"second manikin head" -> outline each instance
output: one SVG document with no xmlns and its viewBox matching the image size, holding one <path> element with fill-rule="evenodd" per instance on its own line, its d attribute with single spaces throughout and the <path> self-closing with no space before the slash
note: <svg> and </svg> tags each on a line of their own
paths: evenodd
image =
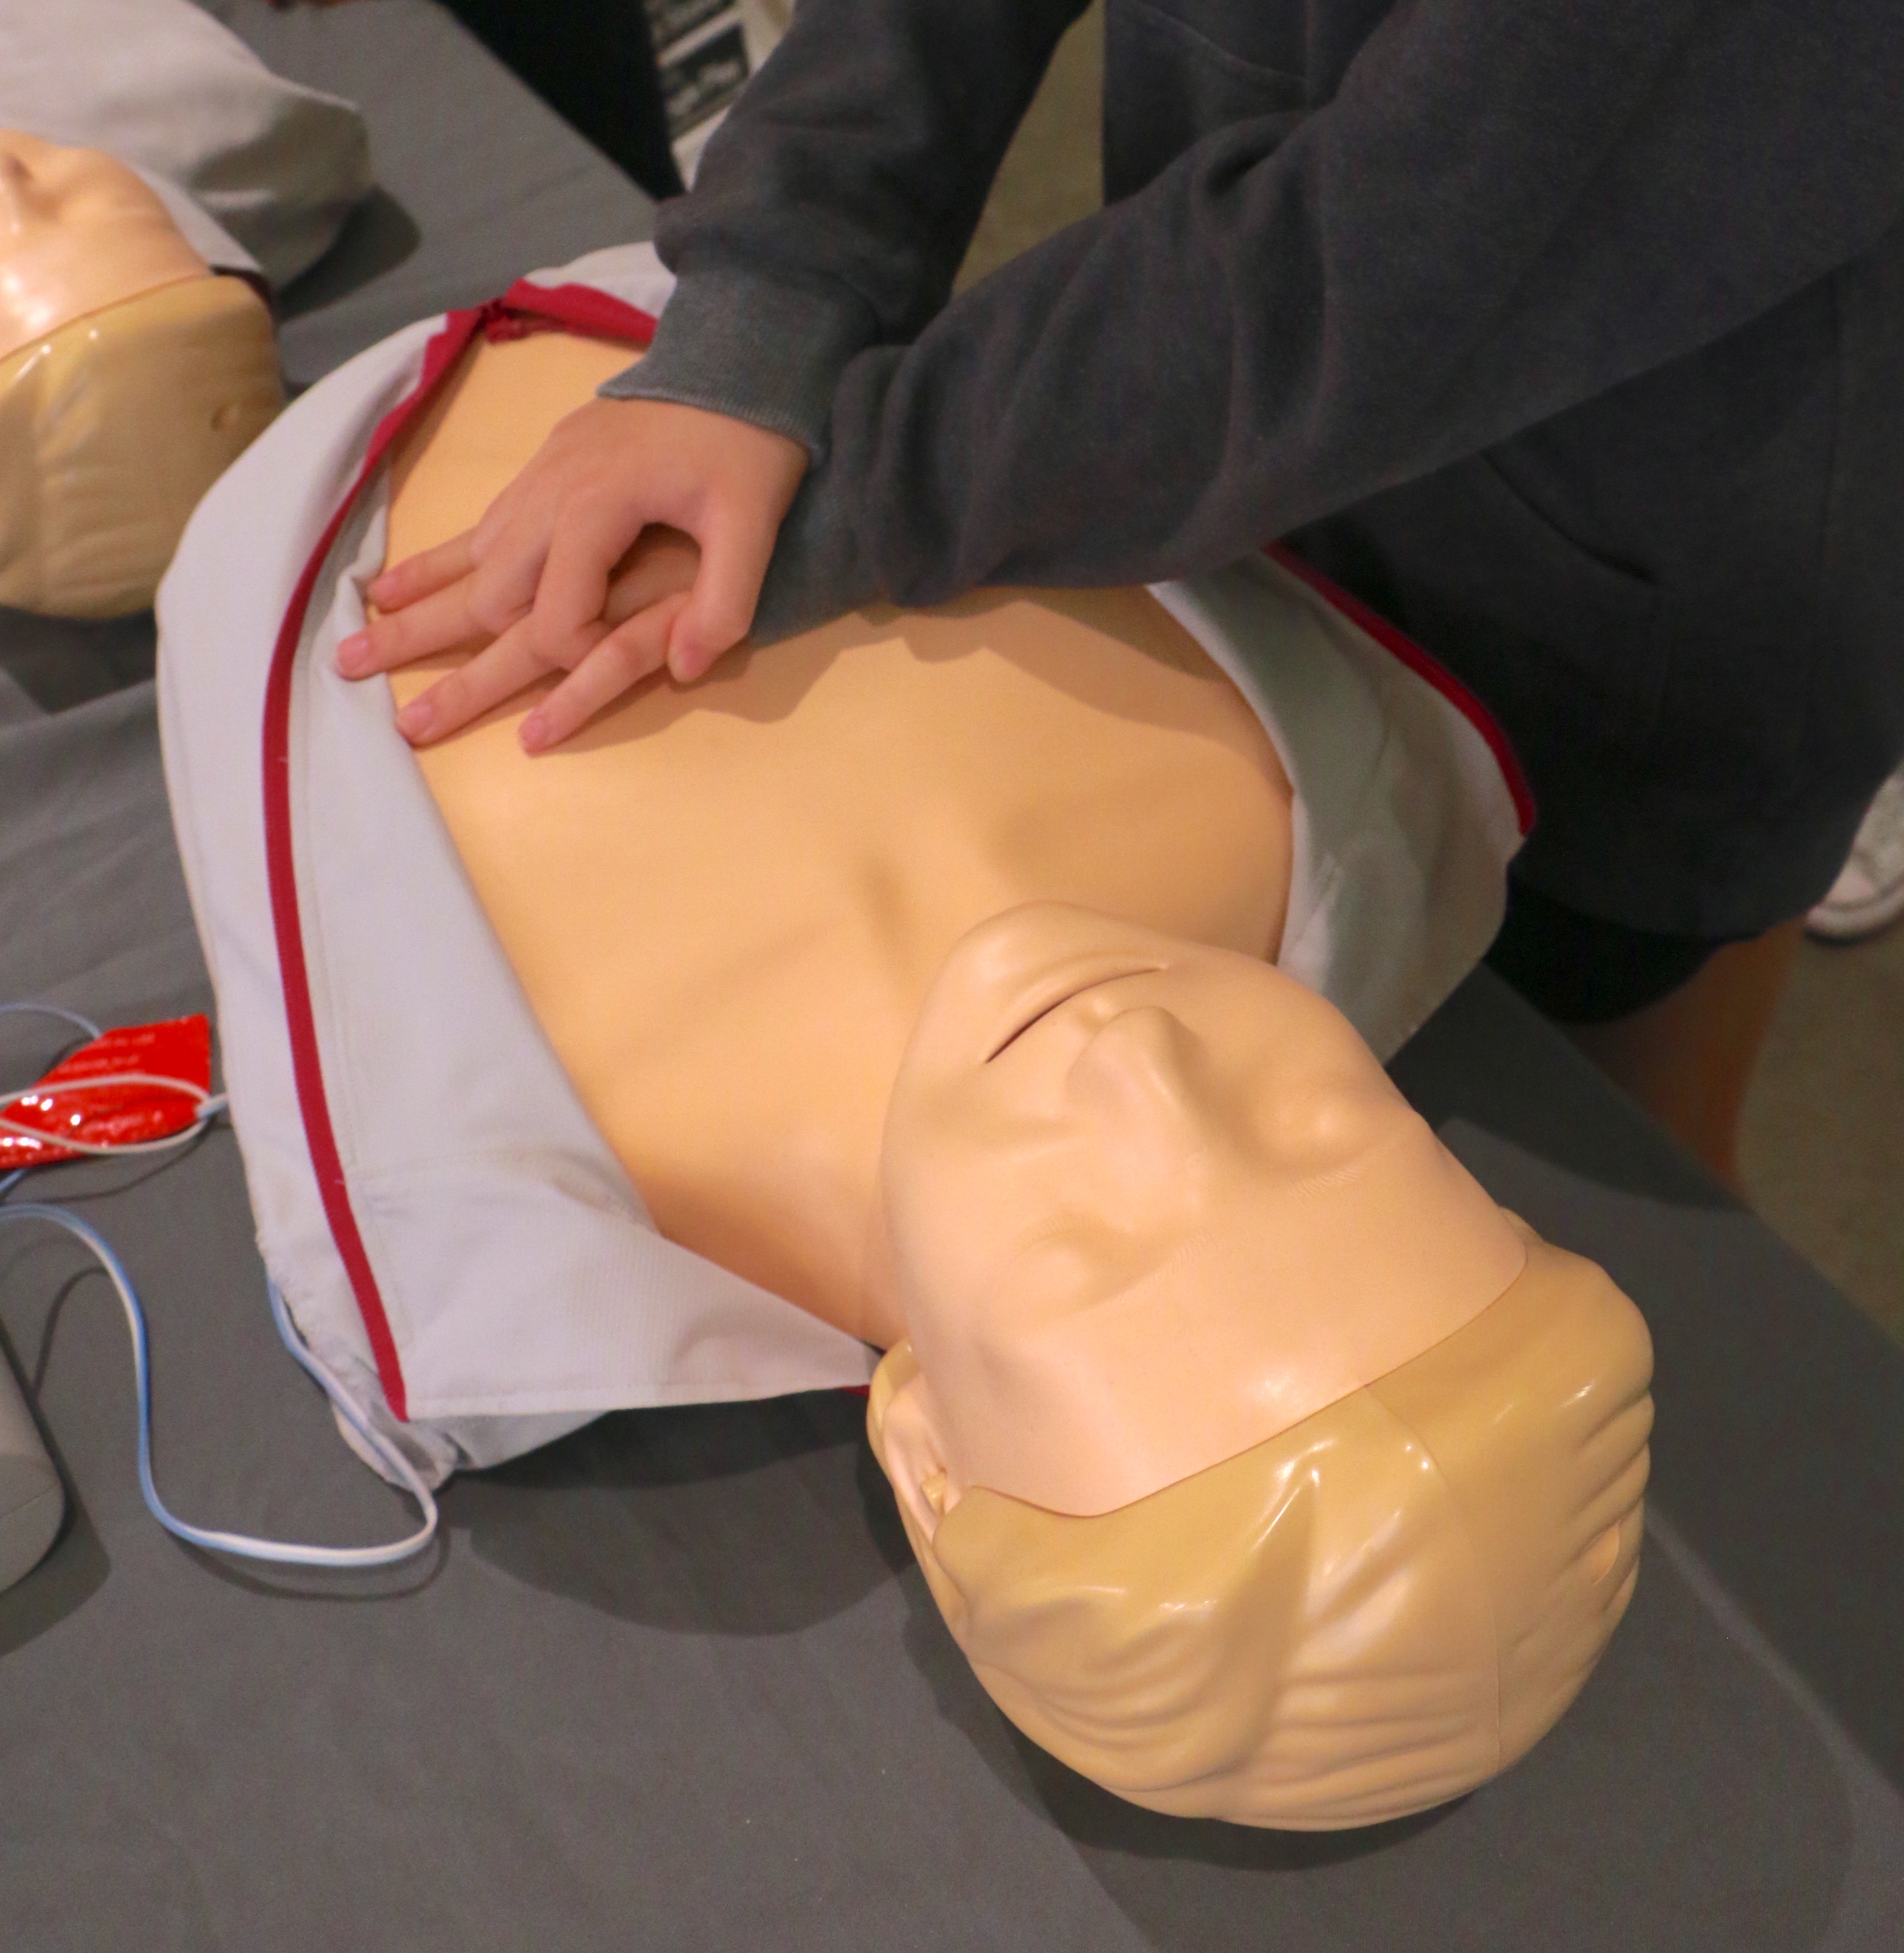
<svg viewBox="0 0 1904 1953">
<path fill-rule="evenodd" d="M 145 608 L 199 495 L 274 417 L 283 401 L 271 322 L 264 302 L 244 280 L 214 275 L 178 231 L 162 201 L 136 173 L 100 152 L 62 147 L 16 131 L 0 131 L 0 604 L 58 617 L 107 618 Z"/>
</svg>

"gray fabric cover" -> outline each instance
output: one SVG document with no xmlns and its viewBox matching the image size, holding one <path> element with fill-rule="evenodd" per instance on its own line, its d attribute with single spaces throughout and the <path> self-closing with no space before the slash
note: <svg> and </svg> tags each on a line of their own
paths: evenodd
<svg viewBox="0 0 1904 1953">
<path fill-rule="evenodd" d="M 68 1483 L 74 1517 L 45 1566 L 0 1600 L 0 1942 L 23 1953 L 336 1953 L 337 1948 L 825 1952 L 1354 1953 L 1391 1945 L 1450 1953 L 1788 1953 L 1894 1947 L 1904 1899 L 1904 1359 L 1761 1227 L 1714 1191 L 1526 1009 L 1484 974 L 1472 980 L 1401 1057 L 1397 1076 L 1491 1187 L 1557 1240 L 1602 1258 L 1648 1313 L 1660 1355 L 1653 1535 L 1636 1606 L 1579 1705 L 1523 1766 L 1452 1809 L 1364 1834 L 1299 1839 L 1155 1818 L 1100 1794 L 1019 1740 L 982 1696 L 932 1609 L 862 1437 L 860 1401 L 846 1395 L 609 1418 L 545 1452 L 450 1486 L 441 1551 L 383 1575 L 267 1575 L 177 1547 L 139 1503 L 128 1346 L 107 1286 L 63 1237 L 0 1232 L 0 1326 Z M 43 996 L 118 1022 L 210 1006 L 164 805 L 150 686 L 118 690 L 146 655 L 136 623 L 67 636 L 0 620 L 0 998 Z M 292 1537 L 362 1542 L 409 1529 L 408 1508 L 345 1451 L 318 1396 L 273 1340 L 236 1148 L 220 1132 L 168 1165 L 75 1165 L 41 1175 L 34 1191 L 87 1213 L 121 1249 L 151 1311 L 161 1489 L 190 1518 Z M 242 16 L 276 65 L 344 92 L 380 32 L 428 60 L 409 72 L 416 144 L 387 185 L 414 210 L 468 224 L 481 184 L 506 225 L 508 183 L 549 228 L 508 236 L 429 234 L 409 258 L 306 314 L 307 372 L 432 306 L 485 295 L 520 268 L 604 242 L 642 205 L 421 0 L 368 0 L 335 14 Z M 0 1019 L 0 1081 L 37 1069 L 55 1033 Z"/>
<path fill-rule="evenodd" d="M 293 387 L 307 385 L 364 347 L 423 315 L 494 297 L 527 268 L 565 262 L 593 249 L 650 236 L 653 203 L 520 83 L 432 0 L 357 0 L 330 10 L 303 7 L 281 14 L 258 0 L 205 0 L 206 10 L 234 28 L 277 74 L 325 88 L 359 105 L 370 128 L 378 185 L 354 212 L 332 251 L 281 296 L 281 348 Z"/>
<path fill-rule="evenodd" d="M 372 179 L 363 120 L 349 101 L 272 74 L 239 39 L 181 0 L 0 0 L 0 127 L 16 127 L 58 143 L 103 150 L 185 193 L 212 221 L 210 230 L 174 203 L 174 216 L 203 255 L 220 268 L 233 268 L 229 243 L 274 286 L 289 281 L 322 256 Z"/>
</svg>

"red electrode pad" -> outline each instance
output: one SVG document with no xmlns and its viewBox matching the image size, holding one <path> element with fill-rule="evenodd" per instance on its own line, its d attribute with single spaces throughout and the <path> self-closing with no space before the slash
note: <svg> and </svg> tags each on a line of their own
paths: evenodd
<svg viewBox="0 0 1904 1953">
<path fill-rule="evenodd" d="M 82 1157 L 81 1148 L 61 1141 L 79 1141 L 84 1148 L 120 1147 L 175 1136 L 198 1122 L 201 1106 L 210 1088 L 210 1033 L 208 1018 L 200 1014 L 173 1020 L 113 1029 L 64 1059 L 25 1091 L 0 1102 L 0 1117 L 10 1128 L 31 1128 L 32 1133 L 0 1128 L 0 1173 Z M 87 1080 L 125 1079 L 131 1073 L 146 1081 L 87 1085 Z"/>
</svg>

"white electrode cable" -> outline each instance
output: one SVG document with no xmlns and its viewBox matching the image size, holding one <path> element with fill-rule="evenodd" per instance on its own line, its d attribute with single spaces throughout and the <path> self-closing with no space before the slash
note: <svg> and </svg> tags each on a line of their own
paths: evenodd
<svg viewBox="0 0 1904 1953">
<path fill-rule="evenodd" d="M 32 1014 L 55 1018 L 84 1032 L 90 1040 L 96 1040 L 104 1035 L 100 1026 L 82 1014 L 62 1006 L 36 1001 L 0 1003 L 0 1015 L 16 1014 Z"/>
<path fill-rule="evenodd" d="M 326 1392 L 326 1395 L 420 1506 L 424 1523 L 416 1533 L 390 1544 L 363 1548 L 332 1548 L 268 1540 L 196 1526 L 172 1515 L 158 1493 L 152 1466 L 151 1398 L 147 1334 L 144 1313 L 129 1277 L 113 1251 L 87 1221 L 67 1210 L 44 1202 L 0 1203 L 0 1224 L 35 1221 L 53 1225 L 80 1239 L 98 1260 L 120 1299 L 132 1345 L 138 1414 L 138 1471 L 144 1500 L 158 1523 L 180 1539 L 210 1551 L 278 1563 L 338 1568 L 379 1567 L 410 1558 L 429 1546 L 437 1529 L 440 1516 L 430 1490 L 406 1458 L 360 1417 L 334 1380 L 300 1340 L 274 1283 L 268 1287 L 274 1319 L 292 1355 Z"/>
<path fill-rule="evenodd" d="M 333 1408 L 419 1506 L 423 1523 L 416 1532 L 389 1544 L 360 1548 L 332 1548 L 268 1540 L 192 1525 L 172 1514 L 158 1496 L 152 1465 L 150 1365 L 145 1316 L 128 1274 L 112 1248 L 89 1222 L 67 1209 L 44 1202 L 7 1203 L 5 1197 L 29 1169 L 23 1168 L 0 1178 L 0 1224 L 36 1222 L 54 1225 L 79 1239 L 95 1257 L 120 1299 L 132 1346 L 138 1415 L 138 1470 L 142 1497 L 155 1519 L 175 1536 L 205 1549 L 255 1561 L 328 1568 L 371 1568 L 406 1561 L 429 1548 L 439 1528 L 439 1512 L 430 1489 L 398 1447 L 368 1424 L 336 1378 L 304 1343 L 274 1282 L 268 1284 L 273 1320 L 291 1355 L 321 1387 Z M 192 1094 L 198 1102 L 193 1125 L 164 1141 L 86 1147 L 83 1151 L 101 1155 L 147 1152 L 193 1138 L 223 1106 L 224 1101 L 183 1081 L 126 1073 L 74 1082 L 74 1088 L 122 1083 L 158 1083 Z M 0 1014 L 29 1012 L 60 1018 L 96 1039 L 103 1033 L 91 1021 L 57 1006 L 0 1003 Z M 28 1095 L 0 1096 L 0 1105 L 10 1104 Z M 0 1130 L 21 1130 L 13 1122 L 0 1119 Z M 49 1135 L 27 1128 L 33 1137 L 47 1140 Z"/>
</svg>

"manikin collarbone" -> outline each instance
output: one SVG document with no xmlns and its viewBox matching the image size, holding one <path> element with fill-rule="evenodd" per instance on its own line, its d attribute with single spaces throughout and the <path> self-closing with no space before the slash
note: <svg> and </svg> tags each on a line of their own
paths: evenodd
<svg viewBox="0 0 1904 1953">
<path fill-rule="evenodd" d="M 666 1234 L 852 1332 L 884 1345 L 900 1333 L 879 1277 L 874 1212 L 880 1135 L 894 1075 L 926 991 L 953 942 L 978 922 L 1031 899 L 1058 898 L 1261 956 L 1275 954 L 1289 876 L 1289 792 L 1273 747 L 1246 702 L 1153 599 L 1139 591 L 984 594 L 931 613 L 865 612 L 765 650 L 733 654 L 698 686 L 651 681 L 556 753 L 530 760 L 516 741 L 530 695 L 419 757 L 425 778 L 530 1003 L 583 1100 Z M 400 463 L 391 519 L 392 560 L 464 527 L 621 350 L 544 335 L 481 349 Z M 434 674 L 399 675 L 399 698 Z"/>
</svg>

